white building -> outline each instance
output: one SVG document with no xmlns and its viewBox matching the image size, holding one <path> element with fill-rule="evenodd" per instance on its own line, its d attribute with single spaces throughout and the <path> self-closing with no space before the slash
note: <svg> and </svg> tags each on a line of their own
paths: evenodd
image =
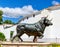
<svg viewBox="0 0 60 47">
<path fill-rule="evenodd" d="M 21 23 L 28 23 L 31 24 L 31 23 L 34 23 L 40 20 L 41 19 L 41 17 L 47 16 L 48 15 L 48 19 L 50 19 L 53 18 L 52 23 L 53 23 L 53 25 L 46 28 L 45 32 L 44 32 L 44 37 L 42 39 L 44 39 L 44 38 L 60 38 L 60 6 L 59 5 L 58 6 L 53 6 L 46 9 L 44 9 L 41 11 L 42 12 L 34 17 L 31 17 L 27 20 L 26 18 L 24 21 L 21 21 Z M 3 26 L 2 25 L 0 25 L 0 32 L 3 32 L 5 35 L 7 39 L 10 39 L 10 31 L 14 31 L 14 36 L 16 34 L 16 27 L 17 25 L 13 26 L 14 27 L 8 28 L 8 29 L 3 29 Z M 26 40 L 27 39 L 28 40 L 29 39 L 30 40 L 34 39 L 32 37 L 28 38 L 28 36 L 26 34 L 22 36 L 22 39 Z M 23 38 L 26 38 L 26 39 Z M 25 37 L 25 36 L 27 36 Z M 27 38 L 28 38 L 28 39 Z"/>
</svg>

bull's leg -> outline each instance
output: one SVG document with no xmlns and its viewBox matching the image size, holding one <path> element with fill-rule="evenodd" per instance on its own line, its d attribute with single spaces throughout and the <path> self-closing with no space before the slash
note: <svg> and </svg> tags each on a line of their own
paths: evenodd
<svg viewBox="0 0 60 47">
<path fill-rule="evenodd" d="M 20 37 L 19 35 L 18 37 L 21 41 L 22 43 L 23 41 Z"/>
<path fill-rule="evenodd" d="M 37 36 L 34 36 L 33 42 L 37 42 Z"/>
<path fill-rule="evenodd" d="M 19 32 L 18 38 L 22 41 L 20 42 L 24 41 L 21 39 L 22 34 L 23 36 L 24 31 L 22 31 L 23 29 L 21 31 L 20 26 L 17 26 L 17 30 L 16 28 L 17 31 L 17 35 Z"/>
<path fill-rule="evenodd" d="M 43 33 L 39 32 L 40 35 L 43 36 Z"/>
<path fill-rule="evenodd" d="M 22 43 L 23 41 L 21 38 L 21 37 L 23 34 L 22 32 L 18 37 L 21 41 Z"/>
<path fill-rule="evenodd" d="M 12 38 L 11 42 L 13 42 L 13 40 L 17 37 L 22 41 L 20 42 L 24 41 L 21 39 L 21 37 L 23 34 L 24 33 L 20 33 L 16 35 Z"/>
</svg>

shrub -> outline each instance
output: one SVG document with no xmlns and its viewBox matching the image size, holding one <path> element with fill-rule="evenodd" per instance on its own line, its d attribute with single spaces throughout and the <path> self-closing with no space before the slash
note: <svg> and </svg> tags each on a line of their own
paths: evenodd
<svg viewBox="0 0 60 47">
<path fill-rule="evenodd" d="M 5 36 L 1 31 L 0 34 L 0 39 L 1 41 L 5 41 L 6 40 Z"/>
</svg>

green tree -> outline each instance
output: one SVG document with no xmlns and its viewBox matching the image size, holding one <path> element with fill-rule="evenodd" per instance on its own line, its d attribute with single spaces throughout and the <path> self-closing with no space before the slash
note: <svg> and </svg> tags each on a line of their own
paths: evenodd
<svg viewBox="0 0 60 47">
<path fill-rule="evenodd" d="M 3 11 L 0 10 L 0 24 L 4 23 L 3 22 L 2 15 L 3 15 Z"/>
<path fill-rule="evenodd" d="M 5 20 L 4 23 L 7 24 L 15 24 L 10 20 Z"/>
<path fill-rule="evenodd" d="M 0 34 L 0 39 L 1 41 L 5 41 L 6 40 L 5 36 L 1 31 Z"/>
</svg>

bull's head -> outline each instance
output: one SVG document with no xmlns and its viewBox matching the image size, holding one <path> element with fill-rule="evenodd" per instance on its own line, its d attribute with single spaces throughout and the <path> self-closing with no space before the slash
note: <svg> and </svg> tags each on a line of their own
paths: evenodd
<svg viewBox="0 0 60 47">
<path fill-rule="evenodd" d="M 45 17 L 44 22 L 45 26 L 53 25 L 51 21 L 52 21 L 52 19 L 50 20 L 46 18 L 49 16 Z"/>
</svg>

